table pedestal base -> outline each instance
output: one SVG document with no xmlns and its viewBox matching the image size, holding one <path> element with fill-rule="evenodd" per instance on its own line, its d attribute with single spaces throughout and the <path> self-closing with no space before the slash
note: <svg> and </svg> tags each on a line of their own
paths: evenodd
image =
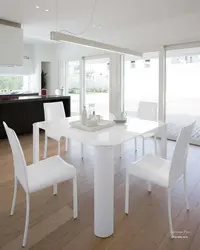
<svg viewBox="0 0 200 250">
<path fill-rule="evenodd" d="M 109 147 L 95 147 L 96 155 L 96 163 L 94 169 L 94 232 L 96 236 L 104 238 L 112 235 L 114 231 L 114 179 L 113 148 Z"/>
</svg>

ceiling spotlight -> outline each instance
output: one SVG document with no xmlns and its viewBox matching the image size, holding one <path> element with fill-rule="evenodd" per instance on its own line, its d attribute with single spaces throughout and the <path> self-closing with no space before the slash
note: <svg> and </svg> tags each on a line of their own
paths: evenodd
<svg viewBox="0 0 200 250">
<path fill-rule="evenodd" d="M 93 23 L 93 27 L 96 27 L 95 23 L 94 25 Z"/>
<path fill-rule="evenodd" d="M 97 27 L 100 29 L 103 27 L 99 26 Z"/>
<path fill-rule="evenodd" d="M 45 9 L 46 12 L 49 12 L 49 9 Z"/>
<path fill-rule="evenodd" d="M 35 7 L 38 9 L 41 7 L 37 6 Z"/>
</svg>

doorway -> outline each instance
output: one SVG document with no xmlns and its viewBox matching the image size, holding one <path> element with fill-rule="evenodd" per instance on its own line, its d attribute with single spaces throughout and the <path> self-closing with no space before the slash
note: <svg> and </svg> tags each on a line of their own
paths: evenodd
<svg viewBox="0 0 200 250">
<path fill-rule="evenodd" d="M 85 96 L 84 98 L 87 109 L 89 104 L 95 104 L 95 110 L 97 114 L 104 114 L 109 112 L 109 97 L 110 75 L 110 59 L 108 58 L 85 58 L 85 65 L 84 63 L 85 68 L 84 72 Z"/>
</svg>

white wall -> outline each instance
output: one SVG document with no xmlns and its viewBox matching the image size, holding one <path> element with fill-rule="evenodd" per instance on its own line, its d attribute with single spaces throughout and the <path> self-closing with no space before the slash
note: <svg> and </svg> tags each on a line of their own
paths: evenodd
<svg viewBox="0 0 200 250">
<path fill-rule="evenodd" d="M 35 70 L 34 67 L 34 46 L 32 45 L 24 45 L 24 50 L 23 54 L 24 56 L 23 62 L 23 66 L 19 66 L 13 67 L 0 66 L 0 74 L 3 75 L 26 75 L 33 74 Z"/>
<path fill-rule="evenodd" d="M 105 51 L 102 50 L 79 45 L 67 43 L 61 43 L 63 44 L 59 44 L 59 54 L 60 60 L 65 61 L 69 61 L 78 60 L 82 58 L 83 57 L 99 55 L 105 54 Z M 107 52 L 106 53 L 107 55 Z"/>
</svg>

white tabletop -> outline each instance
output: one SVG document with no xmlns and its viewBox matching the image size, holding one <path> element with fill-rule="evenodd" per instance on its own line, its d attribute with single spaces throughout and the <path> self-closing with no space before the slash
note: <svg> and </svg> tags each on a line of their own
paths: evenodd
<svg viewBox="0 0 200 250">
<path fill-rule="evenodd" d="M 34 125 L 44 130 L 54 136 L 59 137 L 64 137 L 73 139 L 81 142 L 87 144 L 94 146 L 113 146 L 118 145 L 145 133 L 155 131 L 159 128 L 164 126 L 165 124 L 161 122 L 157 122 L 139 119 L 137 118 L 128 118 L 126 124 L 117 124 L 112 127 L 93 132 L 84 131 L 70 127 L 70 121 L 78 120 L 76 116 L 58 121 L 47 122 L 47 121 L 34 123 Z"/>
</svg>

